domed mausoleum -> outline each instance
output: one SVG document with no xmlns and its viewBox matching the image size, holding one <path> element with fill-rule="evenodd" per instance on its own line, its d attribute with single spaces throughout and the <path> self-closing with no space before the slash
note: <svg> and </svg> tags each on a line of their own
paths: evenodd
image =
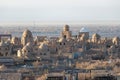
<svg viewBox="0 0 120 80">
<path fill-rule="evenodd" d="M 83 35 L 84 34 L 85 39 L 88 40 L 89 38 L 89 31 L 84 27 L 82 28 L 81 28 L 78 36 L 81 38 Z"/>
<path fill-rule="evenodd" d="M 99 41 L 101 37 L 99 34 L 96 33 L 92 35 L 92 42 L 94 42 L 95 43 Z"/>
<path fill-rule="evenodd" d="M 70 30 L 69 32 L 69 25 L 65 25 L 63 28 L 63 30 L 61 34 L 61 37 L 68 39 L 71 38 L 72 34 Z"/>
<path fill-rule="evenodd" d="M 112 39 L 112 43 L 115 45 L 119 45 L 119 41 L 120 41 L 119 37 L 115 37 Z"/>
<path fill-rule="evenodd" d="M 30 30 L 25 30 L 22 35 L 21 42 L 21 43 L 24 47 L 28 42 L 33 43 L 33 36 Z"/>
</svg>

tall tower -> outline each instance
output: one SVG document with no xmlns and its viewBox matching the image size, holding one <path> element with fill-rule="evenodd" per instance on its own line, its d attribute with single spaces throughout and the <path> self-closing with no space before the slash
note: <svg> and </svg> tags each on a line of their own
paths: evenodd
<svg viewBox="0 0 120 80">
<path fill-rule="evenodd" d="M 30 30 L 25 30 L 22 35 L 21 42 L 21 43 L 24 47 L 28 42 L 33 43 L 33 36 Z"/>
<path fill-rule="evenodd" d="M 71 38 L 72 34 L 71 30 L 70 32 L 69 29 L 69 25 L 65 25 L 63 28 L 63 30 L 61 34 L 62 38 L 66 38 L 67 39 Z"/>
</svg>

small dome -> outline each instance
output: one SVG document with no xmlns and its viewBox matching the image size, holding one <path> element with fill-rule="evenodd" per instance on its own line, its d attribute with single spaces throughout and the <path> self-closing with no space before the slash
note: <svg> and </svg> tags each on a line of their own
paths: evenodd
<svg viewBox="0 0 120 80">
<path fill-rule="evenodd" d="M 65 25 L 63 29 L 65 31 L 69 31 L 69 25 Z"/>
<path fill-rule="evenodd" d="M 81 37 L 85 37 L 85 33 L 84 35 L 83 33 Z"/>
<path fill-rule="evenodd" d="M 80 29 L 80 32 L 88 32 L 88 30 L 87 29 L 83 27 L 83 28 Z"/>
<path fill-rule="evenodd" d="M 119 43 L 119 39 L 120 41 L 119 37 L 114 37 L 112 40 L 113 44 L 114 44 L 118 45 Z"/>
<path fill-rule="evenodd" d="M 25 30 L 22 35 L 21 39 L 21 43 L 24 47 L 28 42 L 33 42 L 33 36 L 31 32 L 32 31 L 26 30 Z"/>
<path fill-rule="evenodd" d="M 98 34 L 96 33 L 92 35 L 92 38 L 98 38 L 102 37 Z"/>
<path fill-rule="evenodd" d="M 82 34 L 82 35 L 80 39 L 81 40 L 85 40 L 86 37 L 85 34 Z"/>
<path fill-rule="evenodd" d="M 14 43 L 18 41 L 18 37 L 12 37 L 11 42 L 12 43 Z"/>
<path fill-rule="evenodd" d="M 115 37 L 114 36 L 113 41 L 119 41 L 119 37 Z"/>
<path fill-rule="evenodd" d="M 67 25 L 64 25 L 64 28 L 69 28 L 69 25 L 65 24 Z"/>
<path fill-rule="evenodd" d="M 24 31 L 23 34 L 24 37 L 28 36 L 28 35 L 32 37 L 32 35 L 31 31 L 27 29 L 27 30 Z"/>
</svg>

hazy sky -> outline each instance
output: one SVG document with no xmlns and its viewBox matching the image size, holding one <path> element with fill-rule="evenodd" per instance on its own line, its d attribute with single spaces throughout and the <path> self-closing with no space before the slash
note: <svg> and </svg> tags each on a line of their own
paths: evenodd
<svg viewBox="0 0 120 80">
<path fill-rule="evenodd" d="M 120 20 L 120 0 L 0 0 L 0 22 L 9 21 L 13 22 L 16 21 L 49 21 L 47 22 L 52 21 L 87 21 L 104 20 Z"/>
</svg>

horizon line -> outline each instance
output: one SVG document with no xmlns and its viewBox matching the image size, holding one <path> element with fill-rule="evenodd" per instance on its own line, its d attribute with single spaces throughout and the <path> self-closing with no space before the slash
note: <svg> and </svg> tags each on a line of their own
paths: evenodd
<svg viewBox="0 0 120 80">
<path fill-rule="evenodd" d="M 38 21 L 32 20 L 34 21 L 0 21 L 0 25 L 19 25 L 17 24 L 22 25 L 26 25 L 37 24 L 35 25 L 39 24 L 37 25 L 44 24 L 120 24 L 120 20 L 88 20 L 84 21 L 86 20 L 82 21 Z"/>
</svg>

